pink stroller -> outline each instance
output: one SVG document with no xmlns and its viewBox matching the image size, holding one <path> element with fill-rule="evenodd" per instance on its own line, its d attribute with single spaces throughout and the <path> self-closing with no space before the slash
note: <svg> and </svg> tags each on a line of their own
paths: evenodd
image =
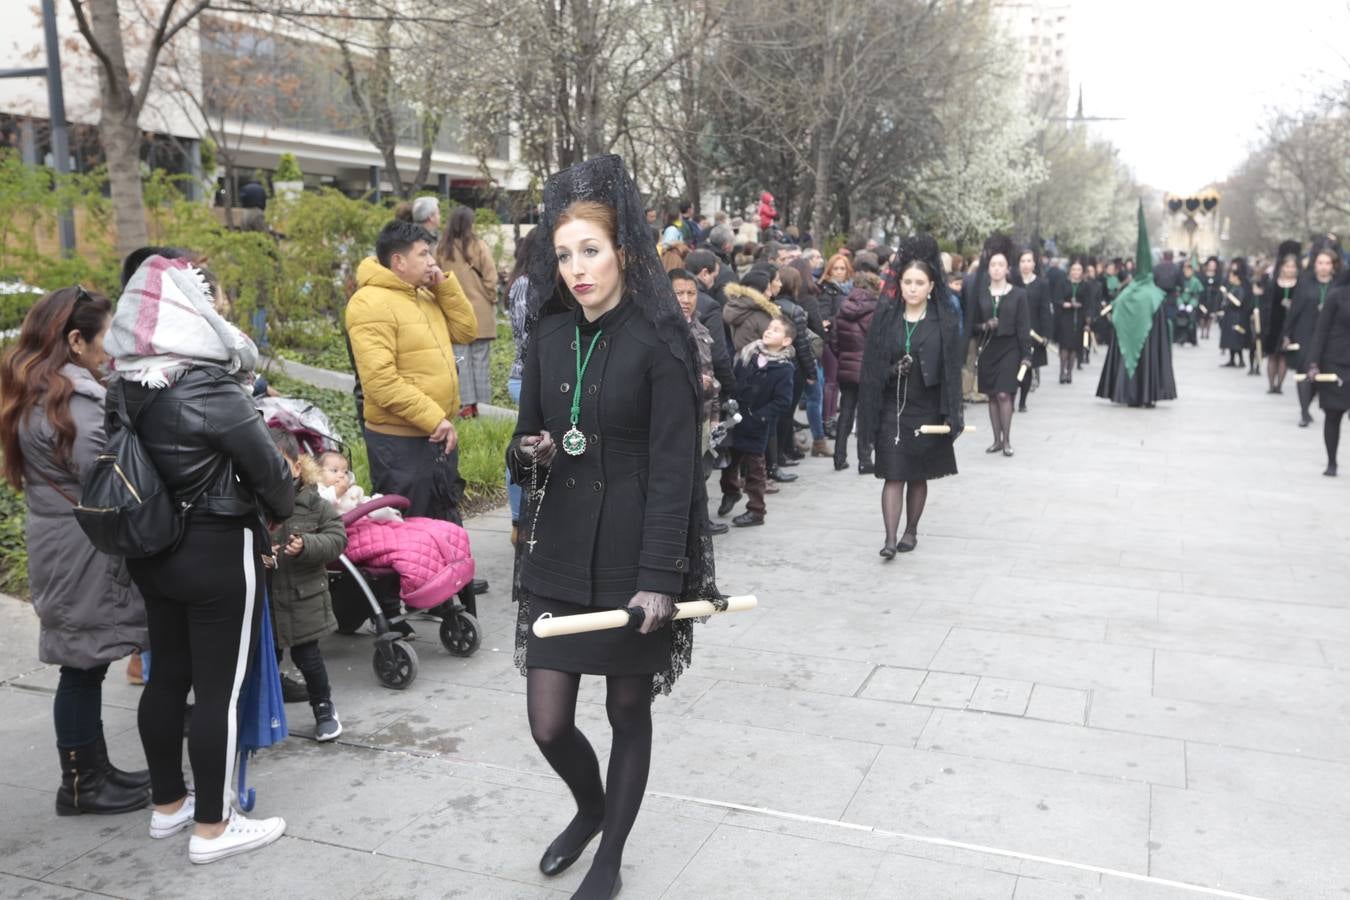
<svg viewBox="0 0 1350 900">
<path fill-rule="evenodd" d="M 409 501 L 401 496 L 389 495 L 367 502 L 342 516 L 349 538 L 348 550 L 329 567 L 329 585 L 340 634 L 353 634 L 369 620 L 377 633 L 372 667 L 381 684 L 401 691 L 413 683 L 418 671 L 418 655 L 407 639 L 412 632 L 407 610 L 428 613 L 440 619 L 439 637 L 446 650 L 456 656 L 469 657 L 481 646 L 481 636 L 472 584 L 474 566 L 467 535 L 461 527 L 440 520 L 412 519 L 402 522 L 375 522 L 366 518 L 380 508 L 408 509 Z"/>
</svg>

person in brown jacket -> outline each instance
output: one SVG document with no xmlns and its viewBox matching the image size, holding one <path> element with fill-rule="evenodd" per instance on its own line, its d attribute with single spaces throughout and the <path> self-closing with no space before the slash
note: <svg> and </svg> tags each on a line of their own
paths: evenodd
<svg viewBox="0 0 1350 900">
<path fill-rule="evenodd" d="M 478 415 L 478 404 L 491 402 L 490 363 L 491 343 L 496 337 L 497 273 L 491 252 L 485 242 L 474 233 L 474 211 L 468 207 L 458 206 L 450 213 L 449 222 L 437 246 L 435 256 L 442 270 L 455 276 L 469 300 L 477 320 L 477 338 L 467 345 L 455 344 L 454 351 L 459 367 L 460 417 L 470 417 Z"/>
<path fill-rule="evenodd" d="M 724 320 L 731 330 L 733 350 L 737 354 L 746 346 L 761 337 L 764 330 L 772 319 L 783 314 L 781 308 L 771 300 L 772 294 L 776 293 L 778 282 L 776 271 L 770 266 L 756 266 L 742 278 L 739 284 L 728 284 L 724 289 L 727 302 L 723 309 Z"/>
</svg>

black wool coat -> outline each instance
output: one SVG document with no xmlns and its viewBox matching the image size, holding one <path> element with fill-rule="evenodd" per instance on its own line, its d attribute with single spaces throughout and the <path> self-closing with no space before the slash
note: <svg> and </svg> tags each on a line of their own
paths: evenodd
<svg viewBox="0 0 1350 900">
<path fill-rule="evenodd" d="M 530 337 L 523 374 L 519 416 L 508 458 L 516 482 L 528 490 L 532 475 L 517 449 L 522 438 L 548 430 L 557 446 L 542 503 L 522 511 L 522 531 L 533 534 L 537 545 L 521 554 L 520 584 L 533 594 L 584 606 L 620 609 L 640 590 L 680 596 L 689 567 L 686 546 L 699 443 L 698 402 L 684 365 L 661 340 L 654 326 L 628 301 L 598 319 L 599 335 L 581 384 L 577 384 L 577 326 L 581 327 L 581 351 L 583 360 L 593 338 L 577 312 L 560 313 L 542 318 Z M 562 448 L 563 434 L 570 429 L 570 408 L 576 391 L 582 396 L 578 428 L 586 435 L 587 447 L 580 456 L 570 456 Z M 543 486 L 546 471 L 541 469 L 536 481 Z"/>
</svg>

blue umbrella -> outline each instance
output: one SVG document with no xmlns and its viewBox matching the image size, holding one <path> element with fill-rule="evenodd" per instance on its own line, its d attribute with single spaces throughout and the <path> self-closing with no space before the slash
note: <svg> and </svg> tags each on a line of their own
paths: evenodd
<svg viewBox="0 0 1350 900">
<path fill-rule="evenodd" d="M 246 787 L 246 770 L 248 758 L 259 749 L 268 747 L 285 739 L 288 733 L 269 602 L 265 591 L 260 627 L 253 654 L 240 694 L 237 711 L 238 729 L 237 743 L 238 801 L 241 811 L 248 812 L 254 809 L 256 790 Z"/>
</svg>

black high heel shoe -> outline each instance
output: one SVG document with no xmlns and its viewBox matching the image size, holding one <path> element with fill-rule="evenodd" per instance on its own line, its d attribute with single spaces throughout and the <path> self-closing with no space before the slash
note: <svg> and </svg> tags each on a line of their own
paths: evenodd
<svg viewBox="0 0 1350 900">
<path fill-rule="evenodd" d="M 879 552 L 880 556 L 887 561 L 891 560 L 895 557 L 897 550 L 895 545 L 887 542 Z"/>
<path fill-rule="evenodd" d="M 549 845 L 539 862 L 539 869 L 546 876 L 552 877 L 560 874 L 576 862 L 589 844 L 603 829 L 603 819 L 577 847 L 569 849 L 559 848 L 557 839 Z"/>
</svg>

